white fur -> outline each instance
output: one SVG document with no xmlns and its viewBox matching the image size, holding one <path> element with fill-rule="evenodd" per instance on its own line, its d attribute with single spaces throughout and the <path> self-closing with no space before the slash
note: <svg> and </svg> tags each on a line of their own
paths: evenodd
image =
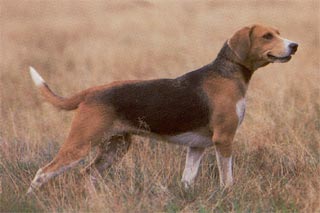
<svg viewBox="0 0 320 213">
<path fill-rule="evenodd" d="M 180 145 L 184 145 L 192 147 L 208 147 L 213 145 L 211 138 L 204 135 L 202 135 L 196 132 L 185 132 L 187 133 L 182 133 L 177 135 L 165 137 L 169 142 L 175 143 Z"/>
<path fill-rule="evenodd" d="M 236 105 L 236 111 L 238 118 L 238 125 L 239 127 L 242 122 L 244 118 L 246 105 L 246 102 L 245 98 L 243 98 L 239 100 Z"/>
<path fill-rule="evenodd" d="M 287 39 L 283 39 L 284 46 L 285 50 L 285 54 L 289 55 L 290 53 L 291 55 L 291 50 L 289 46 L 291 43 L 295 43 L 292 41 Z"/>
<path fill-rule="evenodd" d="M 37 87 L 38 85 L 38 87 L 43 85 L 45 82 L 44 80 L 34 68 L 30 66 L 29 68 L 30 68 L 29 72 L 30 72 L 31 77 L 34 82 Z"/>
<path fill-rule="evenodd" d="M 34 189 L 38 189 L 39 187 L 50 179 L 56 176 L 73 167 L 80 163 L 83 160 L 79 160 L 71 163 L 62 167 L 55 171 L 51 172 L 44 173 L 42 169 L 40 168 L 37 172 L 27 192 L 27 194 L 30 194 Z M 40 178 L 40 182 L 39 180 Z"/>
<path fill-rule="evenodd" d="M 223 187 L 228 187 L 232 185 L 233 183 L 232 164 L 232 156 L 228 157 L 223 157 L 216 149 L 216 156 L 218 165 L 220 182 L 220 186 Z"/>
<path fill-rule="evenodd" d="M 188 150 L 186 160 L 185 168 L 182 176 L 182 180 L 181 180 L 185 187 L 185 188 L 189 188 L 192 184 L 194 180 L 197 175 L 201 160 L 203 156 L 204 152 L 205 149 L 203 148 L 188 147 Z"/>
</svg>

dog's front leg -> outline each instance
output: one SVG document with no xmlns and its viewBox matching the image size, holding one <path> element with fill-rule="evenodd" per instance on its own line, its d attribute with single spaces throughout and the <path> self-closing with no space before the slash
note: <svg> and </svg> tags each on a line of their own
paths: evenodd
<svg viewBox="0 0 320 213">
<path fill-rule="evenodd" d="M 205 148 L 195 147 L 188 147 L 188 151 L 187 152 L 185 168 L 182 176 L 182 180 L 181 180 L 184 185 L 184 186 L 187 190 L 192 184 L 194 180 L 197 175 L 201 160 L 203 156 Z"/>
<path fill-rule="evenodd" d="M 222 188 L 226 188 L 231 186 L 233 184 L 232 163 L 232 143 L 236 130 L 237 126 L 237 122 L 233 123 L 224 122 L 223 126 L 221 124 L 215 127 L 214 128 L 213 142 L 215 146 L 216 157 L 219 171 L 220 185 Z"/>
<path fill-rule="evenodd" d="M 230 155 L 223 156 L 220 145 L 216 145 L 215 148 L 217 162 L 219 171 L 220 185 L 221 188 L 226 188 L 232 185 L 233 183 L 232 161 L 232 157 L 231 153 Z"/>
</svg>

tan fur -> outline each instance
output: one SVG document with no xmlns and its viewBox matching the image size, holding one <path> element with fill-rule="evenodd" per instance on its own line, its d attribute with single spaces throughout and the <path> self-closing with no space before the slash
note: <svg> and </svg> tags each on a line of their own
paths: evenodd
<svg viewBox="0 0 320 213">
<path fill-rule="evenodd" d="M 249 54 L 251 41 L 250 36 L 252 27 L 244 27 L 238 31 L 228 40 L 228 44 L 229 46 L 234 52 L 241 61 L 245 60 L 248 54 Z"/>
<path fill-rule="evenodd" d="M 60 109 L 67 110 L 72 110 L 77 109 L 80 103 L 84 101 L 88 94 L 91 94 L 95 92 L 100 91 L 116 86 L 121 86 L 121 85 L 130 83 L 139 82 L 137 80 L 133 80 L 129 81 L 120 81 L 112 82 L 112 83 L 100 86 L 93 87 L 82 91 L 68 98 L 65 98 L 57 95 L 50 89 L 46 83 L 39 87 L 41 95 L 44 97 L 46 101 L 50 103 L 56 107 Z"/>
<path fill-rule="evenodd" d="M 215 79 L 209 79 L 204 82 L 204 90 L 208 93 L 209 100 L 212 104 L 215 103 L 214 113 L 213 113 L 210 121 L 210 125 L 214 133 L 212 139 L 219 152 L 221 152 L 222 156 L 227 157 L 231 156 L 231 143 L 237 128 L 238 118 L 235 111 L 230 110 L 230 106 L 235 106 L 237 102 L 241 97 L 241 96 L 237 90 L 236 86 L 233 81 L 229 80 L 221 79 L 213 78 Z M 224 88 L 221 90 L 217 90 L 214 88 Z"/>
</svg>

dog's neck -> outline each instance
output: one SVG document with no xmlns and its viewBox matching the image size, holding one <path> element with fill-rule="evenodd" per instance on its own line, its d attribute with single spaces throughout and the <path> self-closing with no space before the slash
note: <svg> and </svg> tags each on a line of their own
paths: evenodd
<svg viewBox="0 0 320 213">
<path fill-rule="evenodd" d="M 252 75 L 254 71 L 248 68 L 244 65 L 240 63 L 235 60 L 236 56 L 226 42 L 223 47 L 219 53 L 216 59 L 212 62 L 211 66 L 215 73 L 216 73 L 226 78 L 234 78 L 238 79 L 248 85 Z"/>
</svg>

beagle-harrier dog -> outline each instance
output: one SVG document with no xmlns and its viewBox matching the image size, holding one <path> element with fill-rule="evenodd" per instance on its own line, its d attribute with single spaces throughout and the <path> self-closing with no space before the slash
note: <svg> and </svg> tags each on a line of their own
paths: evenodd
<svg viewBox="0 0 320 213">
<path fill-rule="evenodd" d="M 38 170 L 28 190 L 28 194 L 38 188 L 50 179 L 78 164 L 80 160 L 87 156 L 93 146 L 99 146 L 97 157 L 85 170 L 93 170 L 101 173 L 125 154 L 131 143 L 130 136 L 134 134 L 154 136 L 163 141 L 188 146 L 185 168 L 182 177 L 182 181 L 185 187 L 191 186 L 197 174 L 201 159 L 206 147 L 214 146 L 218 167 L 221 187 L 228 187 L 233 184 L 232 167 L 232 142 L 236 132 L 244 117 L 246 105 L 245 96 L 252 74 L 259 68 L 275 62 L 288 62 L 297 50 L 298 44 L 281 37 L 277 29 L 260 25 L 253 25 L 239 30 L 226 41 L 215 60 L 211 63 L 203 67 L 173 79 L 138 80 L 134 81 L 121 81 L 84 90 L 68 98 L 60 97 L 53 93 L 43 79 L 34 68 L 30 67 L 31 77 L 45 99 L 56 107 L 66 110 L 76 110 L 69 134 L 56 156 L 50 163 Z"/>
</svg>

